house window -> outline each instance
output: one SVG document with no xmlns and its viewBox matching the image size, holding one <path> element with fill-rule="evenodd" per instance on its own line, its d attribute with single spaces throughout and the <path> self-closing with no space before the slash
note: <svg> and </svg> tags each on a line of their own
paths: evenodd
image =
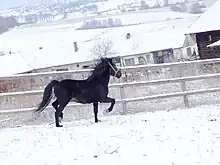
<svg viewBox="0 0 220 165">
<path fill-rule="evenodd" d="M 113 57 L 113 63 L 118 64 L 119 63 L 120 65 L 121 61 L 120 57 Z"/>
<path fill-rule="evenodd" d="M 208 35 L 208 41 L 212 41 L 212 36 L 210 35 Z"/>
<path fill-rule="evenodd" d="M 187 55 L 188 56 L 190 57 L 192 55 L 191 51 L 191 47 L 189 47 L 186 49 Z"/>
<path fill-rule="evenodd" d="M 134 58 L 127 58 L 129 59 L 125 59 L 125 65 L 128 66 L 134 66 L 135 65 Z"/>
<path fill-rule="evenodd" d="M 89 67 L 90 66 L 86 65 L 81 68 L 85 69 L 88 69 Z"/>
<path fill-rule="evenodd" d="M 60 69 L 56 69 L 56 71 L 68 71 L 68 68 L 58 68 Z"/>
<path fill-rule="evenodd" d="M 145 58 L 146 56 L 146 63 L 151 63 L 151 54 L 146 54 Z"/>
<path fill-rule="evenodd" d="M 154 52 L 153 55 L 154 63 L 159 64 L 160 63 L 164 63 L 164 56 L 162 52 L 163 51 L 157 51 L 159 52 Z"/>
<path fill-rule="evenodd" d="M 144 57 L 138 57 L 139 66 L 140 65 L 145 65 L 146 63 L 146 61 Z"/>
</svg>

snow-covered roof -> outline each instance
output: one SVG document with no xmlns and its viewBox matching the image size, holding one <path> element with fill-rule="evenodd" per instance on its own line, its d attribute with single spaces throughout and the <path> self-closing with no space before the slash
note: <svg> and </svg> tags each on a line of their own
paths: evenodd
<svg viewBox="0 0 220 165">
<path fill-rule="evenodd" d="M 78 63 L 86 61 L 90 61 L 94 59 L 94 57 L 91 57 L 90 53 L 88 50 L 89 46 L 88 43 L 82 44 L 78 43 L 79 49 L 78 53 L 74 51 L 74 48 L 73 43 L 67 43 L 64 45 L 59 47 L 53 48 L 48 49 L 47 47 L 43 47 L 43 49 L 38 49 L 20 52 L 20 53 L 34 69 L 44 68 L 49 67 L 74 63 Z"/>
<path fill-rule="evenodd" d="M 178 48 L 183 46 L 185 36 L 184 36 L 183 32 L 165 31 L 167 32 L 162 31 L 160 32 L 145 34 L 137 34 L 132 35 L 130 39 L 126 39 L 125 35 L 117 36 L 110 36 L 107 38 L 113 42 L 113 46 L 112 51 L 115 52 L 114 56 L 123 56 L 135 54 L 144 53 L 172 48 Z M 90 41 L 78 43 L 79 50 L 76 52 L 74 51 L 74 47 L 72 42 L 64 44 L 58 48 L 58 47 L 51 48 L 43 47 L 43 49 L 38 49 L 38 48 L 20 52 L 18 54 L 25 58 L 26 62 L 31 65 L 35 69 L 49 67 L 59 65 L 63 65 L 73 63 L 78 63 L 93 60 L 95 57 L 91 55 L 90 49 L 95 45 L 96 41 Z M 16 64 L 22 65 L 26 66 L 21 60 L 22 64 L 18 61 Z M 14 70 L 19 72 L 21 71 L 16 69 Z M 30 67 L 25 69 L 30 70 Z M 102 38 L 98 39 L 102 41 Z"/>
<path fill-rule="evenodd" d="M 217 41 L 207 46 L 208 47 L 213 47 L 220 46 L 220 40 Z"/>
<path fill-rule="evenodd" d="M 217 0 L 205 13 L 201 15 L 195 23 L 188 29 L 186 34 L 190 34 L 204 32 L 218 30 L 220 30 L 220 24 L 218 18 L 219 20 L 220 10 L 220 0 Z"/>
<path fill-rule="evenodd" d="M 119 32 L 116 28 L 107 34 L 92 40 L 88 40 L 77 42 L 79 49 L 77 53 L 74 50 L 73 42 L 67 41 L 63 41 L 58 44 L 54 43 L 51 37 L 51 45 L 47 45 L 43 46 L 42 45 L 43 49 L 39 49 L 39 45 L 31 42 L 26 44 L 28 48 L 22 51 L 18 52 L 34 69 L 49 67 L 59 65 L 63 65 L 73 63 L 78 63 L 93 60 L 95 57 L 91 55 L 90 49 L 95 45 L 96 41 L 102 40 L 102 38 L 106 38 L 113 42 L 113 46 L 112 50 L 115 56 L 123 56 L 135 54 L 144 53 L 172 48 L 177 48 L 182 47 L 184 42 L 185 37 L 183 31 L 179 31 L 172 28 L 170 29 L 164 29 L 160 31 L 154 31 L 146 33 L 135 32 L 131 32 L 131 38 L 126 40 L 126 34 L 123 28 L 123 32 Z"/>
<path fill-rule="evenodd" d="M 33 27 L 22 27 L 15 29 L 0 36 L 0 41 L 4 41 L 1 46 L 5 52 L 11 51 L 22 56 L 29 65 L 34 69 L 44 68 L 59 65 L 84 62 L 93 60 L 95 58 L 91 54 L 90 50 L 99 39 L 100 41 L 103 37 L 113 41 L 113 50 L 115 56 L 122 56 L 143 53 L 172 48 L 178 48 L 183 46 L 185 37 L 184 35 L 186 27 L 197 19 L 193 16 L 188 17 L 190 18 L 163 21 L 152 23 L 132 26 L 128 26 L 117 28 L 100 29 L 90 30 L 74 30 L 78 25 L 72 24 L 64 25 Z M 75 53 L 73 43 L 75 40 L 79 48 L 78 52 Z M 126 34 L 128 33 L 132 34 L 130 39 L 126 39 Z M 42 46 L 43 50 L 38 48 Z"/>
<path fill-rule="evenodd" d="M 32 70 L 32 67 L 18 54 L 12 54 L 8 55 L 0 56 L 0 76 L 14 75 L 12 74 L 14 74 L 26 72 Z"/>
<path fill-rule="evenodd" d="M 183 46 L 184 40 L 185 39 L 184 32 L 172 29 L 168 29 L 170 30 L 163 30 L 156 32 L 146 33 L 133 35 L 130 39 L 126 39 L 123 35 L 123 37 L 116 37 L 113 39 L 114 43 L 114 49 L 117 53 L 120 56 L 124 56 L 128 55 L 144 53 L 173 48 L 179 48 Z"/>
</svg>

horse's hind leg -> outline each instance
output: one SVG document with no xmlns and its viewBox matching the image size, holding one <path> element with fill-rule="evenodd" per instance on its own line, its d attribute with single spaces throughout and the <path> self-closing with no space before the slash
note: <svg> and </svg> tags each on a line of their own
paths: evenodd
<svg viewBox="0 0 220 165">
<path fill-rule="evenodd" d="M 59 103 L 57 99 L 52 103 L 52 105 L 56 111 L 57 111 Z M 60 123 L 62 119 L 63 121 L 63 113 L 61 113 L 60 117 L 59 115 L 60 121 Z"/>
<path fill-rule="evenodd" d="M 52 104 L 53 107 L 56 111 L 58 109 L 58 105 L 59 105 L 57 98 Z"/>
<path fill-rule="evenodd" d="M 64 98 L 66 99 L 61 101 L 63 102 L 60 102 L 60 104 L 58 108 L 55 113 L 55 119 L 56 127 L 62 127 L 62 125 L 60 125 L 59 117 L 61 116 L 62 112 L 68 103 L 69 103 L 70 99 L 68 98 Z"/>
<path fill-rule="evenodd" d="M 59 118 L 61 115 L 62 117 L 62 112 L 71 99 L 71 97 L 69 96 L 67 91 L 61 87 L 59 86 L 57 86 L 54 88 L 54 92 L 57 98 L 57 100 L 59 104 L 58 108 L 56 109 L 55 116 L 55 121 L 56 127 L 62 127 L 62 125 L 60 125 Z M 56 105 L 56 103 L 53 104 Z"/>
</svg>

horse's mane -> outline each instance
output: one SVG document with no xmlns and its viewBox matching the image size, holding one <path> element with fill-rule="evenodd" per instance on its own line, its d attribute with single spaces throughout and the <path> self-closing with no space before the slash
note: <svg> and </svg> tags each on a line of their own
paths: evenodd
<svg viewBox="0 0 220 165">
<path fill-rule="evenodd" d="M 86 79 L 90 81 L 91 80 L 95 78 L 97 74 L 98 76 L 99 74 L 98 73 L 102 70 L 99 70 L 103 68 L 103 64 L 109 60 L 108 58 L 104 57 L 100 57 L 100 58 L 95 61 L 97 61 L 95 65 L 93 71 L 92 69 L 90 76 Z"/>
</svg>

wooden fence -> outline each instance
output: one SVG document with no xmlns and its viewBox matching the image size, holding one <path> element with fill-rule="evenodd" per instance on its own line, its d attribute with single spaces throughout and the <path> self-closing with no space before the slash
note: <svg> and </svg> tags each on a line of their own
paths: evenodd
<svg viewBox="0 0 220 165">
<path fill-rule="evenodd" d="M 211 88 L 207 89 L 202 89 L 196 90 L 186 91 L 186 82 L 198 80 L 211 79 L 216 78 L 220 78 L 220 73 L 212 74 L 201 75 L 197 76 L 193 76 L 181 77 L 181 71 L 182 73 L 181 67 L 184 66 L 192 66 L 196 64 L 211 64 L 220 63 L 220 58 L 217 59 L 213 59 L 194 61 L 181 62 L 175 63 L 171 63 L 152 65 L 131 67 L 127 67 L 121 68 L 123 73 L 124 71 L 128 72 L 130 70 L 134 71 L 143 70 L 148 70 L 156 68 L 158 68 L 175 67 L 179 69 L 180 77 L 176 78 L 145 81 L 133 82 L 125 83 L 109 84 L 110 88 L 119 88 L 120 90 L 120 99 L 115 101 L 123 105 L 123 113 L 125 114 L 127 110 L 127 108 L 126 104 L 129 102 L 134 102 L 146 100 L 162 99 L 166 98 L 177 97 L 183 97 L 184 105 L 189 108 L 189 103 L 188 96 L 191 95 L 208 93 L 220 91 L 220 87 Z M 130 86 L 151 85 L 155 85 L 166 84 L 169 83 L 180 83 L 181 91 L 181 92 L 168 93 L 149 96 L 138 97 L 132 98 L 125 98 L 124 89 L 124 87 Z M 37 76 L 44 75 L 48 75 L 48 76 L 59 73 L 60 74 L 68 72 L 74 73 L 75 72 L 80 73 L 84 73 L 89 71 L 91 70 L 79 70 L 77 71 L 54 72 L 41 73 L 33 74 L 23 74 L 5 77 L 0 77 L 0 80 L 13 78 L 16 77 Z M 0 97 L 24 96 L 37 95 L 42 94 L 43 90 L 34 90 L 32 91 L 13 92 L 7 93 L 0 93 Z M 0 114 L 8 114 L 21 112 L 34 111 L 32 110 L 36 107 L 31 107 L 29 108 L 16 109 L 8 110 L 2 110 L 1 109 Z M 80 104 L 70 104 L 67 106 L 75 106 L 79 105 L 83 106 Z"/>
</svg>

